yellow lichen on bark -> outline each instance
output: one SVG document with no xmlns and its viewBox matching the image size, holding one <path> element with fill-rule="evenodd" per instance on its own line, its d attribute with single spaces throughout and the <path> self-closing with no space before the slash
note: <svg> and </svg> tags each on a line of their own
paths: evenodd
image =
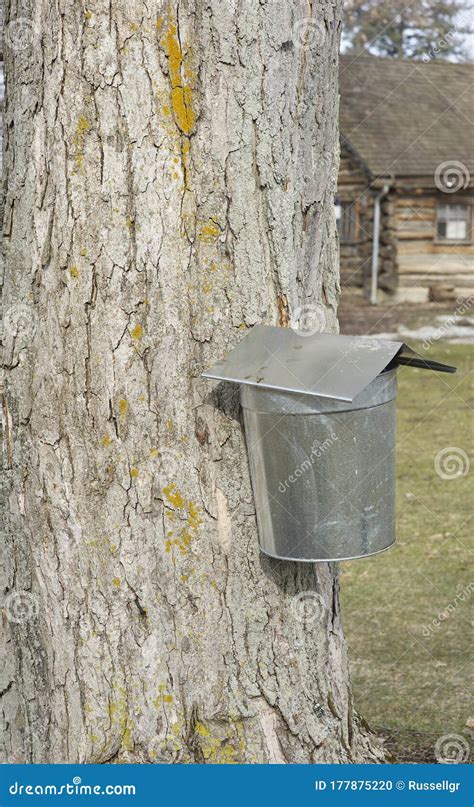
<svg viewBox="0 0 474 807">
<path fill-rule="evenodd" d="M 126 400 L 126 399 L 121 398 L 123 399 L 119 399 L 118 405 L 120 414 L 123 418 L 127 415 L 128 404 Z"/>
<path fill-rule="evenodd" d="M 72 143 L 75 150 L 74 156 L 75 168 L 76 173 L 82 168 L 84 159 L 84 153 L 85 135 L 91 129 L 91 124 L 85 115 L 81 115 L 78 120 L 75 132 L 72 139 Z"/>
<path fill-rule="evenodd" d="M 221 232 L 220 228 L 216 222 L 211 219 L 210 221 L 202 225 L 199 231 L 198 236 L 199 240 L 205 243 L 210 244 L 214 243 L 216 239 L 217 239 Z"/>
<path fill-rule="evenodd" d="M 230 732 L 228 736 L 220 737 L 213 735 L 208 727 L 202 721 L 196 721 L 194 728 L 205 762 L 209 764 L 236 764 L 241 761 L 242 755 L 245 749 L 245 741 L 241 721 L 230 718 Z"/>
<path fill-rule="evenodd" d="M 132 339 L 138 341 L 142 338 L 143 332 L 143 328 L 140 324 L 136 324 L 132 329 L 130 332 Z"/>
<path fill-rule="evenodd" d="M 165 544 L 165 552 L 170 553 L 174 545 L 180 551 L 181 555 L 186 555 L 191 542 L 198 534 L 200 526 L 203 522 L 200 512 L 200 508 L 191 500 L 186 500 L 173 483 L 168 486 L 163 488 L 164 497 L 168 503 L 181 512 L 180 520 L 186 521 L 185 526 L 181 527 L 176 530 L 172 529 L 168 529 Z"/>
<path fill-rule="evenodd" d="M 166 24 L 163 18 L 159 18 L 156 24 L 159 32 L 164 31 L 160 41 L 168 60 L 170 82 L 171 86 L 171 104 L 176 124 L 182 133 L 188 136 L 195 128 L 196 116 L 193 106 L 193 86 L 195 75 L 189 61 L 189 51 L 183 51 L 179 41 L 176 24 L 172 21 L 169 11 Z"/>
</svg>

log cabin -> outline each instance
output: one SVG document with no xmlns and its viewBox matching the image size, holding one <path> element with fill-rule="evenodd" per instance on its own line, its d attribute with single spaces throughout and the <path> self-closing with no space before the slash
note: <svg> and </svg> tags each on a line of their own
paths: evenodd
<svg viewBox="0 0 474 807">
<path fill-rule="evenodd" d="M 340 69 L 340 117 L 341 155 L 336 202 L 336 215 L 340 244 L 340 273 L 343 292 L 359 290 L 374 303 L 389 295 L 393 301 L 423 302 L 429 300 L 442 301 L 474 294 L 473 206 L 474 202 L 474 65 L 433 61 L 418 61 L 365 56 L 341 56 Z"/>
</svg>

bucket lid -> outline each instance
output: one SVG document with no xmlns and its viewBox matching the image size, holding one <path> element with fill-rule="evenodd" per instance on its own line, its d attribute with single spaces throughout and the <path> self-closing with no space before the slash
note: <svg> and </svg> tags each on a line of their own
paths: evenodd
<svg viewBox="0 0 474 807">
<path fill-rule="evenodd" d="M 354 336 L 326 333 L 309 334 L 291 329 L 256 324 L 239 344 L 222 360 L 203 373 L 203 377 L 278 390 L 312 395 L 344 401 L 352 401 L 374 378 L 391 364 L 395 366 L 401 364 L 446 372 L 456 372 L 455 367 L 424 359 L 403 342 L 383 340 L 366 336 Z"/>
</svg>

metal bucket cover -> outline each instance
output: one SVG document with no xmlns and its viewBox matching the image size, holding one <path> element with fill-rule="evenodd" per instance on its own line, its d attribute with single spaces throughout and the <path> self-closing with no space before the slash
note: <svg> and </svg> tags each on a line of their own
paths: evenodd
<svg viewBox="0 0 474 807">
<path fill-rule="evenodd" d="M 291 329 L 256 324 L 251 331 L 225 358 L 203 373 L 203 377 L 291 392 L 303 393 L 343 401 L 351 401 L 380 373 L 398 356 L 402 363 L 451 372 L 456 368 L 424 360 L 402 342 L 383 340 L 377 338 L 324 333 L 309 334 Z"/>
</svg>

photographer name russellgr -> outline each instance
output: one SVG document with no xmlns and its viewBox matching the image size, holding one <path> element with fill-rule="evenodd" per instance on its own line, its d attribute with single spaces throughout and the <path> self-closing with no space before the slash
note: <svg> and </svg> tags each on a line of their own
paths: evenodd
<svg viewBox="0 0 474 807">
<path fill-rule="evenodd" d="M 417 782 L 411 780 L 407 782 L 407 790 L 438 791 L 458 792 L 460 784 L 459 782 L 452 782 L 448 780 L 443 780 L 440 782 L 424 782 L 426 781 Z"/>
</svg>

